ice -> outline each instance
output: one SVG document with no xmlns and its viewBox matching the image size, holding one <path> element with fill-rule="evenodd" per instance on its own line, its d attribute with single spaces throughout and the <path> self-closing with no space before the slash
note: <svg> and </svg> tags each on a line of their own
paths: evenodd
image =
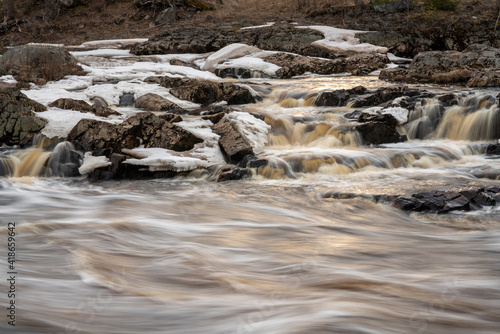
<svg viewBox="0 0 500 334">
<path fill-rule="evenodd" d="M 232 112 L 226 116 L 228 119 L 236 128 L 249 142 L 253 148 L 256 155 L 264 151 L 264 147 L 267 143 L 268 139 L 267 135 L 271 127 L 263 121 L 255 117 L 248 113 L 244 112 Z"/>
<path fill-rule="evenodd" d="M 408 58 L 398 57 L 391 53 L 387 53 L 387 55 L 390 61 L 394 63 L 408 63 L 412 61 L 412 59 Z"/>
<path fill-rule="evenodd" d="M 268 22 L 264 25 L 253 26 L 245 27 L 244 27 L 239 30 L 255 29 L 267 27 L 273 26 L 276 23 L 274 22 Z"/>
<path fill-rule="evenodd" d="M 223 62 L 229 59 L 238 58 L 247 55 L 255 53 L 260 52 L 259 48 L 239 43 L 235 43 L 227 46 L 214 53 L 207 58 L 202 68 L 204 70 L 212 71 L 218 64 Z"/>
<path fill-rule="evenodd" d="M 275 76 L 277 72 L 281 67 L 271 63 L 266 62 L 260 58 L 249 56 L 244 57 L 230 60 L 218 65 L 217 68 L 221 69 L 228 68 L 242 68 L 257 71 L 263 72 L 269 76 Z"/>
<path fill-rule="evenodd" d="M 82 119 L 94 119 L 116 124 L 122 122 L 121 119 L 116 117 L 111 119 L 106 118 L 102 118 L 90 113 L 82 113 L 78 111 L 70 110 L 65 110 L 57 108 L 48 108 L 48 110 L 44 112 L 37 112 L 36 115 L 45 119 L 49 122 L 40 133 L 50 138 L 54 137 L 58 137 L 62 138 L 66 137 L 73 127 Z"/>
<path fill-rule="evenodd" d="M 365 31 L 341 29 L 327 26 L 300 26 L 296 28 L 307 28 L 319 31 L 325 36 L 325 39 L 316 41 L 310 44 L 338 54 L 348 54 L 366 52 L 388 53 L 388 49 L 385 47 L 378 46 L 367 43 L 360 43 L 359 39 L 355 37 L 355 34 L 365 32 Z"/>
<path fill-rule="evenodd" d="M 77 51 L 69 52 L 75 57 L 89 56 L 100 57 L 118 57 L 129 56 L 131 55 L 129 51 L 130 50 L 110 49 L 98 49 L 96 50 L 81 51 Z"/>
<path fill-rule="evenodd" d="M 84 48 L 121 48 L 132 45 L 138 43 L 142 43 L 148 41 L 148 39 L 140 38 L 136 39 L 121 39 L 107 40 L 89 41 L 81 44 L 79 47 Z"/>
<path fill-rule="evenodd" d="M 224 159 L 218 143 L 219 136 L 212 132 L 211 126 L 214 125 L 209 120 L 205 120 L 198 118 L 190 118 L 184 117 L 184 121 L 175 124 L 194 134 L 198 137 L 204 140 L 204 142 L 196 145 L 189 153 L 190 156 L 204 160 L 212 164 L 224 163 Z"/>
<path fill-rule="evenodd" d="M 84 160 L 82 165 L 80 166 L 78 170 L 79 170 L 80 174 L 84 175 L 88 174 L 97 168 L 106 167 L 112 164 L 111 163 L 107 157 L 103 156 L 92 156 L 91 152 L 86 152 L 84 156 Z"/>
<path fill-rule="evenodd" d="M 149 166 L 150 171 L 174 171 L 178 172 L 185 171 L 190 171 L 199 168 L 203 168 L 208 166 L 207 161 L 183 155 L 184 153 L 160 148 L 137 148 L 132 150 L 126 150 L 126 153 L 128 153 L 139 158 L 140 159 L 128 159 L 124 161 L 124 163 L 143 166 Z"/>
</svg>

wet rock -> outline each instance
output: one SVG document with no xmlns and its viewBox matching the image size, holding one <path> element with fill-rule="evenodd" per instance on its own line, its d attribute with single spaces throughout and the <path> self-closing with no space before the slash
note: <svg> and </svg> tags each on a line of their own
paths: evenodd
<svg viewBox="0 0 500 334">
<path fill-rule="evenodd" d="M 175 123 L 182 122 L 183 120 L 183 119 L 180 115 L 176 114 L 167 113 L 159 115 L 158 116 L 159 118 L 166 121 L 167 122 L 171 123 Z"/>
<path fill-rule="evenodd" d="M 220 182 L 234 180 L 240 180 L 247 179 L 252 177 L 252 172 L 250 169 L 246 168 L 233 168 L 233 169 L 221 173 L 218 177 L 217 182 Z"/>
<path fill-rule="evenodd" d="M 122 149 L 131 149 L 143 144 L 145 148 L 156 147 L 180 151 L 184 151 L 192 149 L 194 145 L 203 141 L 190 132 L 180 127 L 166 121 L 150 112 L 145 112 L 131 117 L 124 122 L 117 125 L 95 120 L 85 119 L 81 120 L 71 131 L 66 139 L 73 143 L 78 150 L 85 152 L 92 152 L 94 156 L 98 156 L 103 155 L 109 157 L 114 153 L 120 153 Z"/>
<path fill-rule="evenodd" d="M 89 112 L 101 117 L 108 117 L 112 115 L 119 116 L 121 114 L 110 108 L 100 106 L 96 104 L 90 105 L 84 101 L 67 98 L 61 98 L 49 104 L 49 107 L 56 107 L 61 109 L 72 110 L 83 112 Z"/>
<path fill-rule="evenodd" d="M 394 202 L 394 206 L 407 211 L 442 213 L 446 213 L 459 210 L 464 211 L 477 210 L 487 206 L 495 206 L 500 204 L 500 188 L 496 187 L 480 188 L 467 189 L 457 192 L 446 192 L 440 191 L 424 192 L 411 195 L 411 197 L 399 197 Z"/>
<path fill-rule="evenodd" d="M 106 108 L 109 106 L 107 102 L 102 97 L 96 96 L 91 99 L 91 100 L 93 104 L 103 107 L 107 107 Z"/>
<path fill-rule="evenodd" d="M 136 99 L 135 107 L 141 109 L 151 111 L 167 111 L 172 113 L 183 114 L 187 113 L 187 111 L 176 104 L 161 96 L 153 93 L 148 93 Z"/>
<path fill-rule="evenodd" d="M 238 132 L 228 119 L 225 117 L 212 127 L 213 132 L 220 136 L 219 141 L 219 145 L 221 149 L 225 156 L 227 162 L 236 164 L 240 162 L 246 155 L 255 155 L 252 147 L 242 134 Z"/>
<path fill-rule="evenodd" d="M 361 115 L 363 114 L 362 111 L 358 110 L 355 111 L 350 113 L 348 113 L 343 116 L 347 119 L 358 120 Z"/>
<path fill-rule="evenodd" d="M 326 75 L 329 74 L 340 73 L 345 72 L 345 64 L 343 59 L 338 59 L 332 60 L 312 58 L 299 55 L 295 55 L 286 53 L 278 53 L 264 58 L 264 61 L 274 64 L 281 67 L 281 69 L 277 71 L 276 75 L 280 78 L 289 78 L 293 76 L 301 75 L 307 72 Z"/>
<path fill-rule="evenodd" d="M 401 135 L 397 130 L 398 122 L 395 117 L 389 114 L 377 115 L 362 113 L 358 119 L 359 122 L 363 122 L 365 124 L 358 125 L 353 128 L 356 131 L 361 135 L 364 145 L 378 145 L 386 143 L 394 143 L 406 141 L 407 139 L 406 135 Z"/>
<path fill-rule="evenodd" d="M 243 157 L 243 158 L 238 164 L 239 167 L 246 168 L 257 168 L 268 165 L 268 160 L 266 159 L 259 159 L 255 156 L 250 154 Z"/>
<path fill-rule="evenodd" d="M 486 149 L 486 154 L 489 155 L 500 155 L 500 144 L 489 144 Z"/>
<path fill-rule="evenodd" d="M 318 95 L 314 101 L 315 106 L 346 106 L 347 104 L 354 96 L 363 94 L 366 92 L 366 88 L 362 86 L 358 86 L 351 89 L 345 90 L 345 89 L 328 92 L 323 92 Z"/>
<path fill-rule="evenodd" d="M 63 48 L 52 46 L 30 45 L 23 45 L 14 47 L 5 52 L 0 59 L 0 75 L 12 75 L 20 82 L 33 82 L 38 84 L 42 84 L 48 81 L 61 79 L 67 75 L 76 75 L 83 74 L 82 68 L 77 64 L 76 59 Z"/>
<path fill-rule="evenodd" d="M 416 89 L 411 89 L 405 86 L 403 87 L 384 87 L 377 89 L 374 93 L 361 96 L 355 100 L 351 108 L 356 108 L 374 106 L 380 105 L 380 104 L 391 101 L 399 97 L 406 96 L 410 97 L 419 95 L 422 93 Z"/>
<path fill-rule="evenodd" d="M 45 127 L 47 121 L 37 116 L 34 111 L 40 112 L 47 110 L 44 106 L 28 98 L 16 88 L 9 87 L 0 90 L 0 144 L 25 146 L 31 144 L 34 137 L 37 134 Z"/>
</svg>

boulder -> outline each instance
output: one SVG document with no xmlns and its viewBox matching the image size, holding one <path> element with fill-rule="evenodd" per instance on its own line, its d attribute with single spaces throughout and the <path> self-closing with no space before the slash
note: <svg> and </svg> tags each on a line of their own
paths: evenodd
<svg viewBox="0 0 500 334">
<path fill-rule="evenodd" d="M 13 75 L 19 82 L 34 82 L 38 84 L 42 84 L 48 81 L 61 79 L 67 75 L 73 75 L 82 74 L 83 70 L 77 63 L 75 58 L 64 49 L 56 46 L 26 45 L 10 48 L 0 59 L 0 75 Z"/>
<path fill-rule="evenodd" d="M 83 112 L 89 112 L 94 114 L 100 117 L 108 117 L 112 115 L 118 116 L 121 114 L 110 108 L 100 106 L 96 104 L 90 105 L 84 101 L 80 100 L 77 100 L 69 98 L 61 98 L 49 104 L 49 107 L 56 107 L 61 109 L 72 110 Z"/>
<path fill-rule="evenodd" d="M 402 68 L 396 69 L 388 69 L 381 72 L 379 78 L 396 81 L 427 83 L 452 84 L 466 84 L 475 87 L 486 87 L 497 86 L 500 81 L 500 49 L 489 47 L 485 45 L 470 45 L 464 52 L 452 51 L 435 51 L 421 52 L 415 57 L 407 70 Z"/>
<path fill-rule="evenodd" d="M 340 73 L 345 72 L 345 64 L 342 58 L 332 60 L 313 58 L 304 56 L 285 53 L 277 53 L 264 58 L 264 61 L 274 64 L 281 67 L 275 74 L 280 78 L 289 78 L 293 76 L 301 75 L 307 72 L 326 75 L 329 74 Z"/>
<path fill-rule="evenodd" d="M 430 212 L 439 213 L 446 213 L 458 210 L 465 211 L 476 210 L 486 206 L 495 206 L 500 204 L 500 187 L 490 187 L 488 188 L 475 188 L 462 190 L 457 192 L 451 191 L 446 192 L 440 191 L 423 192 L 411 195 L 410 197 L 405 196 L 397 198 L 394 202 L 394 206 L 406 211 Z"/>
<path fill-rule="evenodd" d="M 205 53 L 217 51 L 231 44 L 238 43 L 253 45 L 260 49 L 286 52 L 312 56 L 330 58 L 334 56 L 331 53 L 311 45 L 312 42 L 323 39 L 323 35 L 319 32 L 311 29 L 299 29 L 292 25 L 286 23 L 252 29 L 238 29 L 233 27 L 209 28 L 203 27 L 188 29 L 181 27 L 166 30 L 150 39 L 146 42 L 137 44 L 132 48 L 131 52 L 138 55 L 164 54 L 175 53 Z"/>
<path fill-rule="evenodd" d="M 220 136 L 219 141 L 219 145 L 228 163 L 236 164 L 240 161 L 247 155 L 255 155 L 252 147 L 245 137 L 236 129 L 226 117 L 224 117 L 217 123 L 213 127 L 213 132 Z"/>
<path fill-rule="evenodd" d="M 81 120 L 71 131 L 68 135 L 67 140 L 73 143 L 78 150 L 86 152 L 92 152 L 94 156 L 98 156 L 103 155 L 109 157 L 114 153 L 121 153 L 122 149 L 131 149 L 137 147 L 142 143 L 146 148 L 155 147 L 163 148 L 178 151 L 183 151 L 193 149 L 194 145 L 203 141 L 190 132 L 180 127 L 166 121 L 150 112 L 145 112 L 131 117 L 124 122 L 117 125 L 95 120 L 85 119 Z"/>
<path fill-rule="evenodd" d="M 217 181 L 218 182 L 228 181 L 233 180 L 240 180 L 247 179 L 252 177 L 252 172 L 250 169 L 246 168 L 242 168 L 236 167 L 237 168 L 233 168 L 228 171 L 223 171 L 223 172 L 219 174 Z"/>
<path fill-rule="evenodd" d="M 224 47 L 211 55 L 206 59 L 205 63 L 202 68 L 202 70 L 210 71 L 214 71 L 217 65 L 225 61 L 230 59 L 239 58 L 249 54 L 256 53 L 261 51 L 260 49 L 255 47 L 240 43 L 235 43 Z"/>
<path fill-rule="evenodd" d="M 44 106 L 28 98 L 16 88 L 11 87 L 0 90 L 0 144 L 27 146 L 31 144 L 34 136 L 39 133 L 46 125 L 47 121 L 37 116 L 34 111 L 40 112 L 47 110 Z"/>
<path fill-rule="evenodd" d="M 141 109 L 149 111 L 167 111 L 173 113 L 180 114 L 184 114 L 188 111 L 184 109 L 176 104 L 161 96 L 153 93 L 148 93 L 138 98 L 135 102 L 135 107 Z"/>
<path fill-rule="evenodd" d="M 357 131 L 360 134 L 364 145 L 378 145 L 386 143 L 394 143 L 406 141 L 407 139 L 406 135 L 401 135 L 397 130 L 398 122 L 395 117 L 389 114 L 377 115 L 362 113 L 358 120 L 360 122 L 365 123 L 360 125 L 354 126 L 353 130 Z"/>
<path fill-rule="evenodd" d="M 314 103 L 317 106 L 346 106 L 347 104 L 354 96 L 363 94 L 367 91 L 365 87 L 361 86 L 358 86 L 351 89 L 345 90 L 345 89 L 328 92 L 322 92 L 315 98 Z"/>
<path fill-rule="evenodd" d="M 357 98 L 351 108 L 358 108 L 363 107 L 376 106 L 386 102 L 391 101 L 399 97 L 406 96 L 410 97 L 414 96 L 421 95 L 420 91 L 416 89 L 410 89 L 405 86 L 401 87 L 382 87 L 378 89 L 374 92 L 370 94 L 364 95 Z"/>
<path fill-rule="evenodd" d="M 170 93 L 179 99 L 186 100 L 204 105 L 208 105 L 216 102 L 225 101 L 229 104 L 243 104 L 254 103 L 256 100 L 248 89 L 235 84 L 226 82 L 220 83 L 204 80 L 189 80 L 186 85 L 175 86 L 171 89 Z"/>
</svg>

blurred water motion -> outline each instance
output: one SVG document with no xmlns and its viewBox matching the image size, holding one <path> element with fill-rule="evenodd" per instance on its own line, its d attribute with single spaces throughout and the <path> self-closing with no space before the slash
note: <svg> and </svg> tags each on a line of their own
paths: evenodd
<svg viewBox="0 0 500 334">
<path fill-rule="evenodd" d="M 291 333 L 498 333 L 500 321 L 500 228 L 498 211 L 482 212 L 480 216 L 449 215 L 438 218 L 406 215 L 391 207 L 360 199 L 341 201 L 318 199 L 314 187 L 249 182 L 218 184 L 184 180 L 108 183 L 89 183 L 85 181 L 44 179 L 11 179 L 0 181 L 0 212 L 3 222 L 18 221 L 18 325 L 15 332 L 39 333 Z M 11 332 L 5 321 L 0 325 L 3 332 Z M 2 275 L 7 272 L 6 262 L 2 261 Z M 1 238 L 1 248 L 6 248 L 6 239 Z M 0 285 L 6 291 L 6 279 Z"/>
</svg>

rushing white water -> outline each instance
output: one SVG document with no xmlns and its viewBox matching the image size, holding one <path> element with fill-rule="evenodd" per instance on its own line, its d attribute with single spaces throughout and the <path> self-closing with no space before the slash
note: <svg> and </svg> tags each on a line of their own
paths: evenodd
<svg viewBox="0 0 500 334">
<path fill-rule="evenodd" d="M 0 262 L 1 307 L 5 314 L 0 324 L 0 332 L 31 333 L 125 334 L 130 333 L 408 333 L 499 333 L 500 327 L 500 207 L 487 207 L 472 213 L 456 212 L 443 215 L 405 213 L 390 205 L 361 198 L 343 200 L 323 198 L 329 192 L 381 195 L 399 195 L 434 190 L 452 190 L 499 185 L 500 157 L 484 155 L 484 145 L 497 141 L 487 122 L 496 122 L 496 101 L 482 96 L 497 94 L 494 90 L 460 98 L 458 106 L 433 108 L 436 102 L 420 103 L 400 130 L 410 136 L 408 142 L 371 147 L 361 145 L 359 135 L 348 131 L 352 122 L 343 116 L 353 108 L 314 107 L 314 97 L 321 91 L 365 86 L 370 89 L 392 85 L 369 77 L 308 77 L 285 80 L 250 80 L 245 83 L 265 97 L 262 102 L 241 107 L 229 117 L 269 163 L 248 180 L 218 183 L 201 178 L 199 171 L 178 178 L 143 181 L 90 181 L 83 177 L 52 177 L 50 159 L 63 162 L 70 153 L 83 160 L 67 143 L 45 145 L 25 151 L 7 149 L 0 154 L 0 248 L 7 250 L 8 222 L 16 222 L 16 328 L 9 326 L 6 319 L 9 287 L 7 254 Z M 209 55 L 137 57 L 109 49 L 74 53 L 93 70 L 86 77 L 68 78 L 25 92 L 45 105 L 62 96 L 90 101 L 98 95 L 111 105 L 117 105 L 123 92 L 139 96 L 152 91 L 176 102 L 167 89 L 141 81 L 153 74 L 213 78 L 211 73 L 168 64 L 171 58 L 202 63 Z M 137 148 L 129 152 L 134 155 L 133 163 L 150 162 L 150 168 L 160 170 L 169 164 L 184 170 L 224 163 L 209 121 L 185 115 L 179 125 L 205 140 L 192 150 L 181 154 L 166 150 Z M 52 108 L 45 115 L 54 134 L 65 135 L 84 114 Z M 122 115 L 106 120 L 117 124 L 141 110 L 114 106 Z M 92 165 L 107 165 L 107 158 L 87 156 L 83 170 L 90 171 Z M 22 162 L 46 172 L 19 172 Z M 392 110 L 404 122 L 404 110 Z M 197 108 L 195 104 L 180 102 L 184 108 Z M 249 115 L 260 114 L 266 122 Z"/>
</svg>

